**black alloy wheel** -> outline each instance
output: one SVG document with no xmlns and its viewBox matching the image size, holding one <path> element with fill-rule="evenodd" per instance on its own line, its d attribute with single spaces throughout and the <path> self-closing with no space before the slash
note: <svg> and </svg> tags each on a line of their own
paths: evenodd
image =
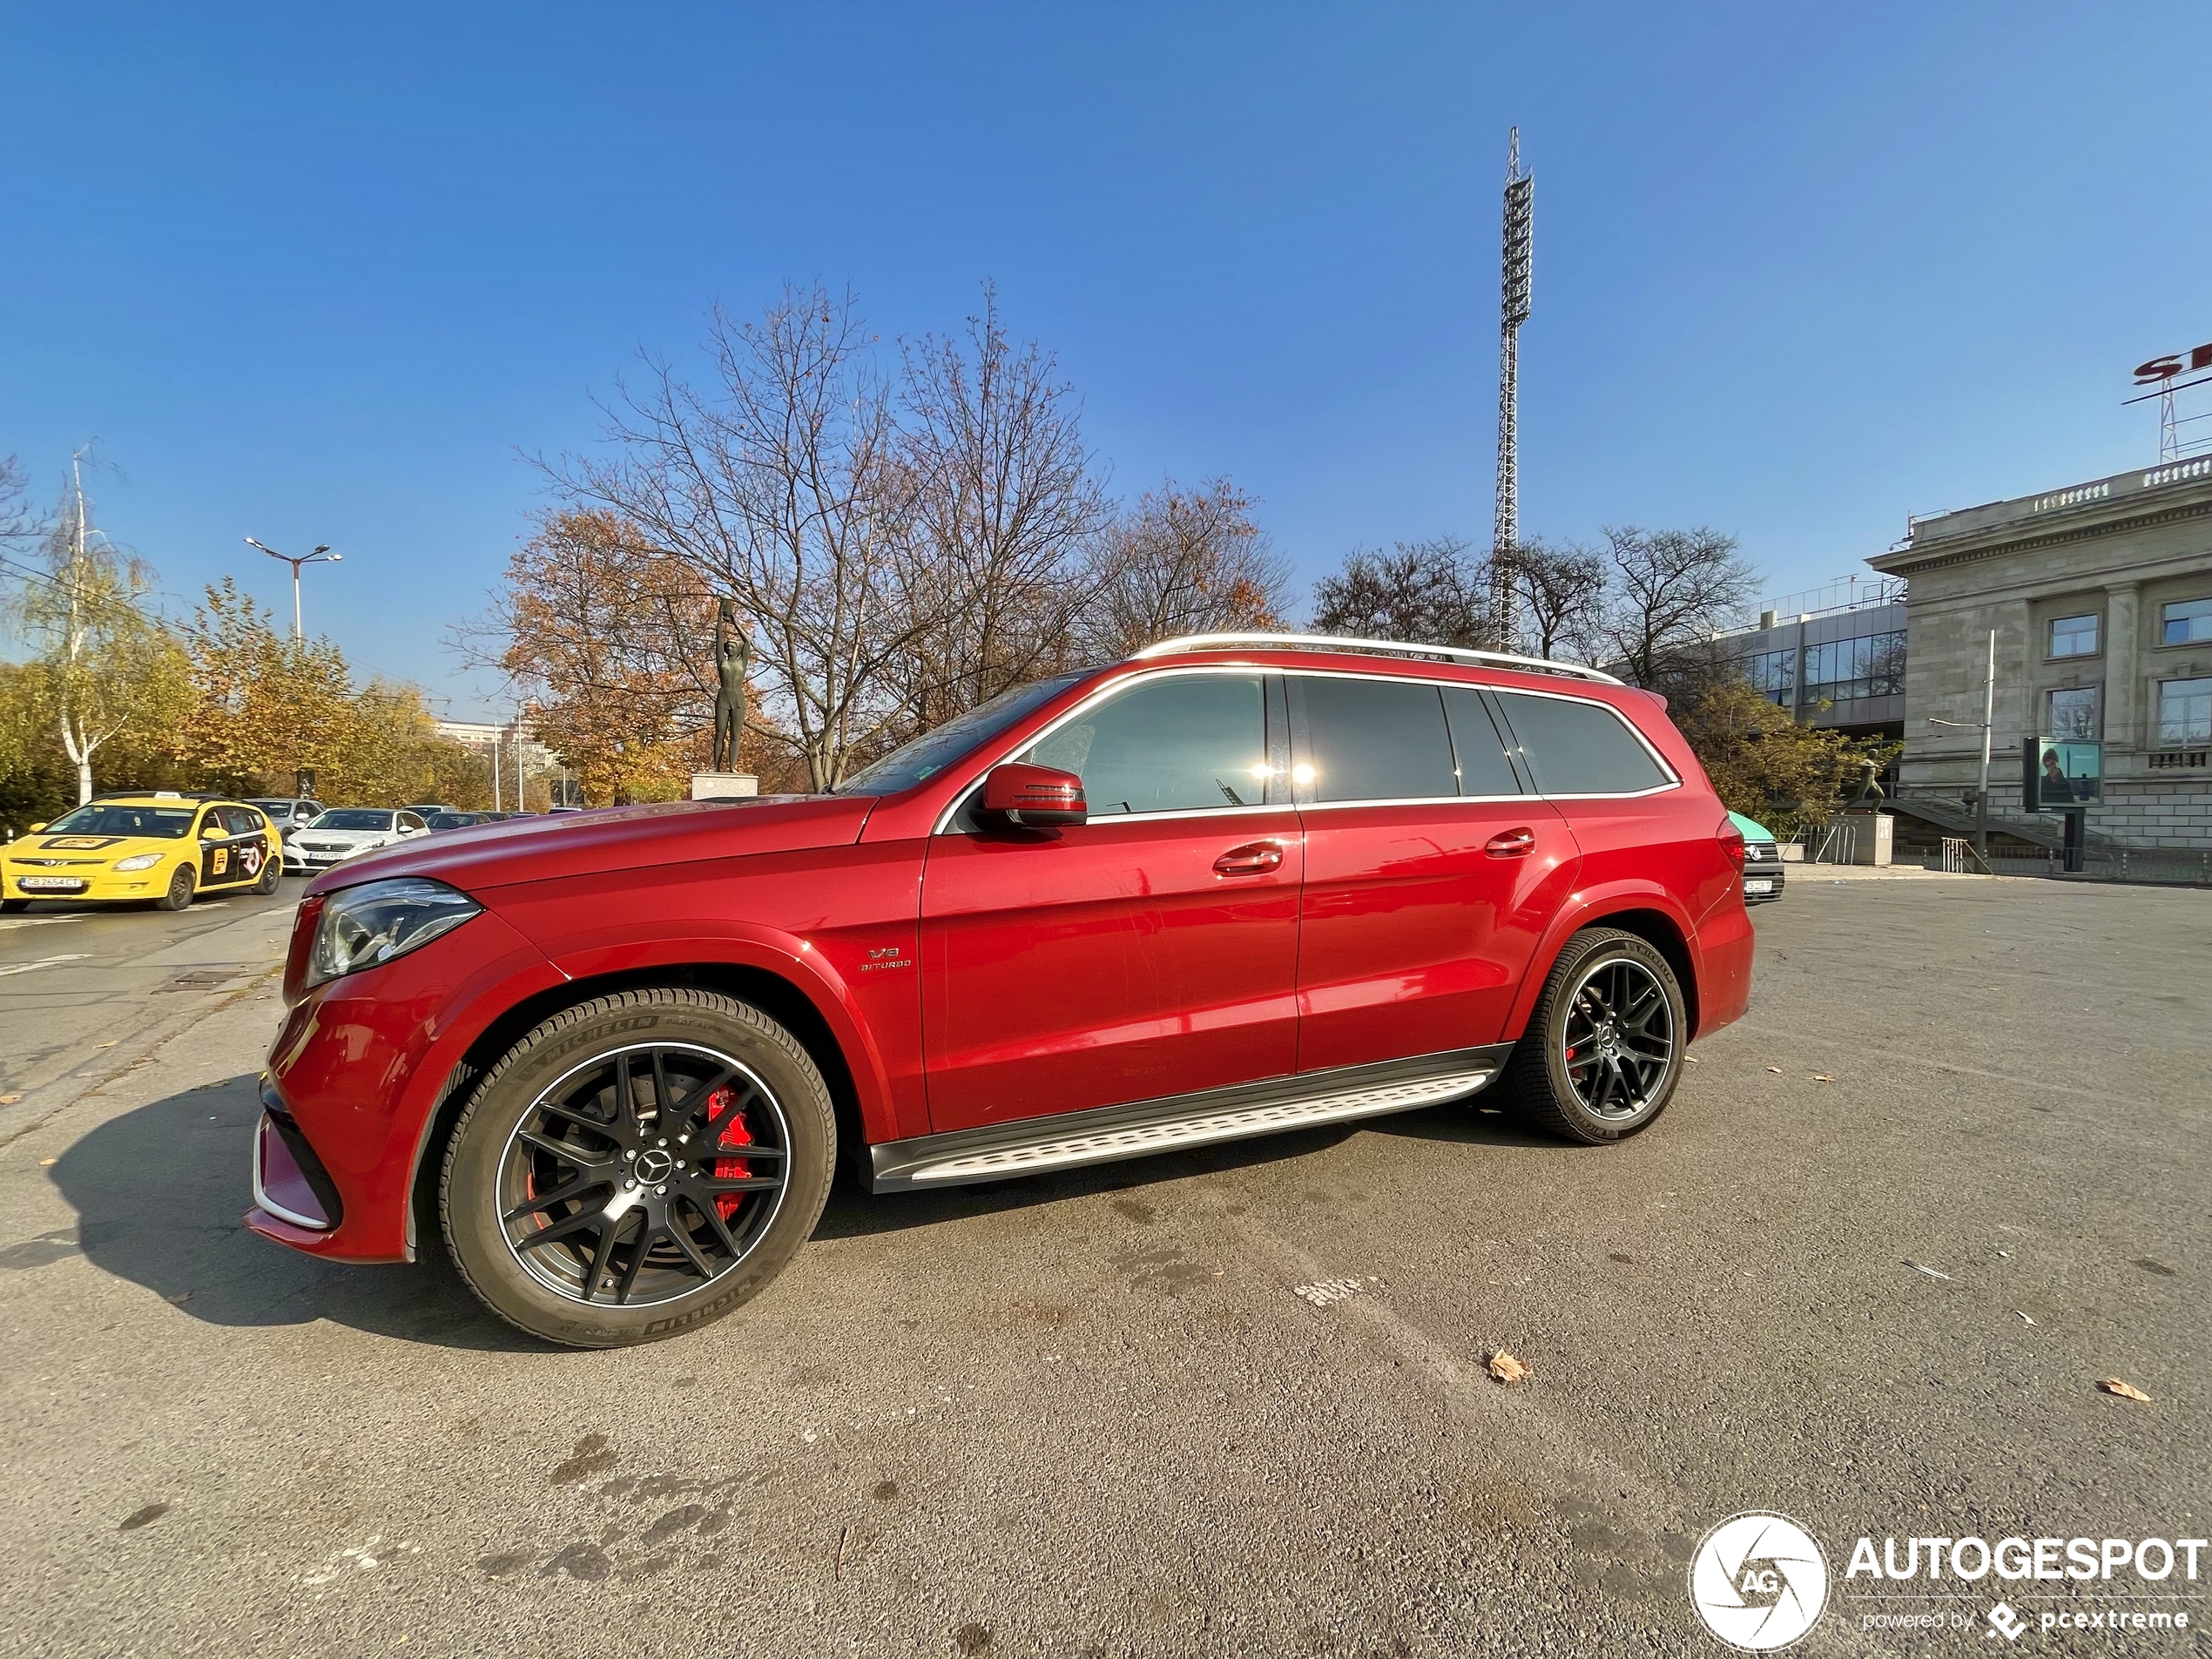
<svg viewBox="0 0 2212 1659">
<path fill-rule="evenodd" d="M 196 889 L 196 876 L 189 865 L 180 864 L 172 875 L 165 896 L 155 902 L 158 907 L 173 912 L 188 909 L 193 901 Z"/>
<path fill-rule="evenodd" d="M 268 853 L 265 851 L 260 873 L 250 890 L 257 895 L 268 895 L 277 891 L 282 873 L 281 853 Z"/>
<path fill-rule="evenodd" d="M 1645 1110 L 1672 1068 L 1675 1044 L 1672 1013 L 1664 988 L 1648 967 L 1629 955 L 1610 958 L 1585 971 L 1568 999 L 1568 1013 L 1562 1034 L 1562 1064 L 1581 1104 L 1595 1116 L 1613 1120 L 1630 1119 Z"/>
<path fill-rule="evenodd" d="M 1679 1076 L 1688 1023 L 1680 985 L 1665 957 L 1641 936 L 1598 927 L 1575 935 L 1554 965 L 1508 1069 L 1522 1111 L 1542 1126 L 1569 1139 L 1598 1145 L 1623 1139 L 1647 1127 L 1666 1108 Z"/>
<path fill-rule="evenodd" d="M 811 1233 L 826 1198 L 837 1147 L 829 1091 L 812 1055 L 791 1032 L 756 1008 L 734 998 L 688 988 L 658 988 L 607 995 L 553 1016 L 521 1040 L 478 1083 L 455 1123 L 444 1157 L 439 1205 L 450 1253 L 467 1282 L 495 1312 L 533 1335 L 574 1346 L 611 1347 L 672 1335 L 732 1312 L 774 1279 Z"/>
<path fill-rule="evenodd" d="M 732 1055 L 688 1045 L 643 1044 L 598 1056 L 556 1082 L 525 1113 L 511 1135 L 501 1173 L 502 1221 L 509 1245 L 527 1271 L 556 1294 L 583 1302 L 643 1306 L 669 1301 L 708 1285 L 739 1264 L 772 1221 L 786 1184 L 790 1139 L 781 1109 L 765 1084 Z"/>
</svg>

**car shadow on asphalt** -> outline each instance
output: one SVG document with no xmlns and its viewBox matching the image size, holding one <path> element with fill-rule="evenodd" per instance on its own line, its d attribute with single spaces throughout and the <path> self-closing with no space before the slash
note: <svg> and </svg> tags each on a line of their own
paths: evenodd
<svg viewBox="0 0 2212 1659">
<path fill-rule="evenodd" d="M 549 1349 L 489 1313 L 460 1279 L 442 1249 L 427 1250 L 415 1264 L 355 1264 L 320 1261 L 250 1233 L 241 1218 L 250 1204 L 250 1138 L 260 1115 L 254 1077 L 245 1075 L 166 1097 L 111 1119 L 79 1138 L 47 1172 L 78 1214 L 77 1225 L 0 1253 L 0 1265 L 31 1269 L 76 1252 L 105 1272 L 146 1287 L 190 1316 L 210 1324 L 241 1327 L 301 1325 L 321 1319 L 408 1341 L 474 1350 L 538 1352 Z"/>
</svg>

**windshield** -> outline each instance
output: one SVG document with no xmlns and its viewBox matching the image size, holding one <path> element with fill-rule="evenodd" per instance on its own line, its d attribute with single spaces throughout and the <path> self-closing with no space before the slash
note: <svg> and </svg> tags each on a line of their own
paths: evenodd
<svg viewBox="0 0 2212 1659">
<path fill-rule="evenodd" d="M 462 813 L 443 813 L 429 815 L 426 826 L 432 830 L 447 830 L 472 826 L 486 821 L 496 815 Z"/>
<path fill-rule="evenodd" d="M 251 799 L 246 804 L 254 806 L 273 816 L 288 816 L 294 811 L 294 803 L 287 799 Z"/>
<path fill-rule="evenodd" d="M 389 811 L 358 809 L 333 809 L 321 813 L 307 827 L 313 829 L 342 831 L 389 832 L 394 826 L 395 814 Z"/>
<path fill-rule="evenodd" d="M 179 839 L 188 833 L 197 809 L 192 806 L 165 807 L 95 804 L 78 808 L 48 825 L 44 833 Z"/>
<path fill-rule="evenodd" d="M 1086 677 L 1089 671 L 1078 671 L 1011 689 L 917 738 L 844 781 L 833 792 L 842 795 L 889 795 L 917 785 L 1003 732 L 1052 697 Z"/>
</svg>

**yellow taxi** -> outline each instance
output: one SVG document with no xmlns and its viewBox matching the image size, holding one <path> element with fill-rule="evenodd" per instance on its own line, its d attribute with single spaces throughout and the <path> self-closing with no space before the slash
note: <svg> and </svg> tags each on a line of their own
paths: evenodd
<svg viewBox="0 0 2212 1659">
<path fill-rule="evenodd" d="M 263 813 L 242 802 L 168 791 L 101 797 L 0 847 L 0 910 L 17 912 L 34 899 L 99 903 L 151 902 L 171 911 L 185 909 L 199 894 L 219 890 L 273 893 L 282 873 L 282 838 Z"/>
</svg>

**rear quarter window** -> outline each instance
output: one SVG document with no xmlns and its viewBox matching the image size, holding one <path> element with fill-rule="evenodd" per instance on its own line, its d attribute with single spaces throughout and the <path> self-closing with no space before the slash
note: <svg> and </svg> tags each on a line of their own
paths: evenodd
<svg viewBox="0 0 2212 1659">
<path fill-rule="evenodd" d="M 1656 790 L 1675 781 L 1620 714 L 1603 705 L 1525 693 L 1499 692 L 1499 699 L 1541 792 L 1548 795 L 1630 795 Z"/>
</svg>

